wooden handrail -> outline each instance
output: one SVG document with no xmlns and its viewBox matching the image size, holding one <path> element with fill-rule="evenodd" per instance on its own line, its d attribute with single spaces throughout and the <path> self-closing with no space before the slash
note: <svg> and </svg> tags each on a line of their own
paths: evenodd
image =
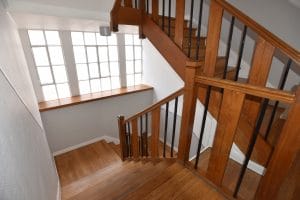
<svg viewBox="0 0 300 200">
<path fill-rule="evenodd" d="M 300 52 L 295 49 L 275 35 L 259 24 L 248 16 L 226 1 L 222 0 L 214 0 L 218 3 L 228 12 L 232 15 L 239 19 L 242 22 L 250 28 L 260 36 L 271 44 L 275 47 L 279 49 L 284 53 L 295 61 L 295 62 L 300 63 Z"/>
<path fill-rule="evenodd" d="M 183 95 L 184 91 L 184 89 L 182 88 L 168 96 L 162 100 L 154 104 L 147 108 L 143 111 L 140 112 L 125 120 L 125 123 L 130 122 L 132 120 L 142 116 L 142 115 L 146 115 L 145 114 L 152 111 L 170 101 L 181 95 Z"/>
<path fill-rule="evenodd" d="M 273 100 L 279 101 L 290 104 L 294 103 L 296 98 L 294 94 L 287 92 L 275 89 L 251 85 L 242 83 L 234 82 L 228 80 L 224 80 L 216 78 L 211 78 L 203 76 L 197 76 L 195 79 L 196 83 L 205 84 L 203 85 L 208 85 L 220 88 L 232 90 L 243 93 L 263 98 L 267 98 Z"/>
</svg>

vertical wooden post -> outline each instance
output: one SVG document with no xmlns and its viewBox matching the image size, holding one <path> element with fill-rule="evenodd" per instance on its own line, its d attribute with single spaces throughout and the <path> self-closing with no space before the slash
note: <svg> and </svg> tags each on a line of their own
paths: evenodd
<svg viewBox="0 0 300 200">
<path fill-rule="evenodd" d="M 299 86 L 296 95 L 297 98 L 295 104 L 291 108 L 284 126 L 274 150 L 273 154 L 267 167 L 267 170 L 261 181 L 256 195 L 256 199 L 260 200 L 269 199 L 276 199 L 277 193 L 280 187 L 288 173 L 292 165 L 295 160 L 297 154 L 300 150 L 300 103 L 300 88 Z"/>
<path fill-rule="evenodd" d="M 227 90 L 225 88 L 224 92 L 217 129 L 208 166 L 207 176 L 211 181 L 217 185 L 221 185 L 226 168 L 230 153 L 231 147 L 233 142 L 241 112 L 245 96 L 245 94 L 233 91 Z"/>
<path fill-rule="evenodd" d="M 152 17 L 153 21 L 157 22 L 156 23 L 158 22 L 158 18 L 160 17 L 158 17 L 159 9 L 159 1 L 157 0 L 152 0 Z"/>
<path fill-rule="evenodd" d="M 124 5 L 125 7 L 129 7 L 132 8 L 132 0 L 124 0 Z"/>
<path fill-rule="evenodd" d="M 159 107 L 152 111 L 151 128 L 152 131 L 151 136 L 151 157 L 155 159 L 156 158 L 158 158 L 159 154 L 159 150 L 158 152 L 159 147 L 159 143 L 160 125 L 160 107 Z"/>
<path fill-rule="evenodd" d="M 258 37 L 254 54 L 252 62 L 252 66 L 250 70 L 248 83 L 252 85 L 261 86 L 265 86 L 268 79 L 269 73 L 271 66 L 275 49 L 274 46 L 273 46 L 262 38 Z M 245 101 L 244 113 L 246 113 L 248 121 L 253 125 L 254 125 L 259 112 L 261 100 L 260 98 L 250 98 Z"/>
<path fill-rule="evenodd" d="M 118 120 L 119 134 L 120 146 L 121 154 L 121 158 L 123 162 L 128 155 L 127 154 L 125 140 L 125 135 L 126 133 L 124 120 L 124 116 L 118 116 Z"/>
<path fill-rule="evenodd" d="M 215 68 L 218 55 L 218 53 L 220 37 L 222 22 L 223 13 L 223 9 L 215 0 L 211 0 L 210 11 L 209 21 L 208 23 L 207 42 L 205 56 L 205 63 L 203 71 L 206 76 L 208 76 L 213 77 L 215 73 Z"/>
<path fill-rule="evenodd" d="M 139 33 L 139 37 L 140 39 L 144 39 L 145 37 L 145 36 L 143 32 L 143 23 L 146 12 L 145 14 L 145 1 L 147 0 L 139 0 L 140 3 L 139 4 L 140 8 L 139 6 L 140 14 L 140 18 Z"/>
<path fill-rule="evenodd" d="M 176 11 L 175 28 L 175 35 L 174 40 L 177 45 L 178 45 L 181 49 L 183 44 L 184 30 L 184 24 L 185 6 L 185 0 L 176 0 Z"/>
<path fill-rule="evenodd" d="M 139 157 L 139 146 L 138 131 L 137 118 L 135 119 L 133 119 L 131 123 L 132 127 L 132 140 L 131 138 L 132 144 L 132 154 L 134 158 L 134 159 L 138 159 Z"/>
<path fill-rule="evenodd" d="M 193 131 L 194 119 L 196 108 L 196 104 L 198 89 L 198 87 L 195 82 L 195 78 L 197 74 L 197 72 L 200 67 L 201 66 L 187 66 L 185 70 L 185 84 L 184 91 L 183 104 L 182 119 L 180 133 L 178 152 L 178 159 L 184 162 L 188 161 L 192 134 Z"/>
</svg>

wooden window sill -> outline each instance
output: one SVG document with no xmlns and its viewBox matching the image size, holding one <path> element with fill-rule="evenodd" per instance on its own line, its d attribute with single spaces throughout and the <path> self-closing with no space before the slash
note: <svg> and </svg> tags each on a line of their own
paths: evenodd
<svg viewBox="0 0 300 200">
<path fill-rule="evenodd" d="M 46 111 L 65 107 L 84 103 L 100 100 L 113 97 L 121 96 L 123 95 L 135 93 L 149 90 L 153 90 L 153 87 L 146 85 L 141 84 L 136 86 L 122 88 L 113 90 L 100 92 L 98 93 L 94 93 L 77 96 L 61 99 L 50 101 L 40 102 L 39 105 L 39 111 L 42 112 Z"/>
</svg>

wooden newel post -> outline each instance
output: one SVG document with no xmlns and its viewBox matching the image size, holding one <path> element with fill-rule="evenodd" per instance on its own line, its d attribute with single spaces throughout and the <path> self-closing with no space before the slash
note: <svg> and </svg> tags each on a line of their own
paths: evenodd
<svg viewBox="0 0 300 200">
<path fill-rule="evenodd" d="M 188 161 L 192 134 L 193 131 L 194 119 L 196 108 L 196 103 L 197 97 L 198 87 L 195 82 L 195 78 L 200 67 L 200 65 L 195 64 L 197 65 L 192 66 L 192 63 L 187 63 L 187 66 L 185 70 L 185 83 L 184 92 L 183 103 L 182 120 L 181 125 L 179 142 L 178 155 L 178 159 L 184 162 Z"/>
<path fill-rule="evenodd" d="M 143 24 L 144 18 L 146 14 L 145 5 L 146 7 L 146 3 L 145 1 L 147 0 L 139 0 L 139 6 L 140 14 L 140 18 L 141 22 L 140 20 L 139 31 L 139 38 L 141 39 L 145 39 L 145 36 L 143 32 Z"/>
<path fill-rule="evenodd" d="M 256 199 L 262 200 L 267 199 L 276 199 L 277 194 L 296 158 L 296 156 L 300 150 L 300 90 L 299 86 L 296 93 L 296 99 L 295 103 L 291 107 L 288 116 L 275 148 L 266 171 L 266 173 L 263 177 L 261 181 L 256 195 Z"/>
<path fill-rule="evenodd" d="M 176 0 L 176 10 L 175 27 L 175 35 L 174 40 L 177 45 L 181 48 L 182 48 L 184 35 L 184 25 L 185 5 L 185 0 Z"/>
<path fill-rule="evenodd" d="M 120 146 L 121 154 L 121 158 L 123 162 L 127 156 L 126 146 L 125 139 L 126 132 L 125 127 L 125 123 L 124 116 L 118 116 L 118 120 L 119 134 Z"/>
</svg>

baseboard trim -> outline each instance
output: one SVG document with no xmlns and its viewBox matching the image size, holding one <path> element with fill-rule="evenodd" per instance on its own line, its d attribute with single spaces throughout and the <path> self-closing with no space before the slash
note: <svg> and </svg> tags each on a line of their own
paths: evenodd
<svg viewBox="0 0 300 200">
<path fill-rule="evenodd" d="M 56 156 L 73 150 L 89 145 L 93 143 L 95 143 L 99 141 L 104 140 L 107 142 L 112 142 L 116 144 L 119 144 L 119 139 L 109 136 L 100 136 L 102 137 L 97 137 L 92 139 L 88 141 L 83 142 L 79 144 L 71 146 L 66 148 L 52 153 L 53 156 Z"/>
</svg>

